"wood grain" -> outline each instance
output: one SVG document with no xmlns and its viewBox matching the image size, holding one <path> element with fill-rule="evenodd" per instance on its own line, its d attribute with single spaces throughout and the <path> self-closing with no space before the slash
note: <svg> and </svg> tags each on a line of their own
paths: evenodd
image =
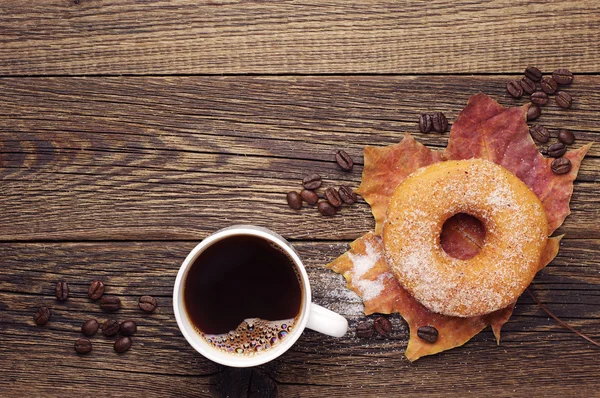
<svg viewBox="0 0 600 398">
<path fill-rule="evenodd" d="M 170 1 L 100 0 L 42 0 L 26 1 L 0 0 L 0 75 L 191 74 L 255 73 L 305 73 L 517 73 L 529 64 L 539 65 L 548 71 L 567 65 L 578 72 L 599 72 L 600 43 L 600 3 L 594 0 L 550 1 L 531 0 L 516 2 L 508 0 L 472 1 L 468 0 L 402 1 L 290 1 L 228 0 L 205 2 L 189 0 Z"/>
<path fill-rule="evenodd" d="M 407 326 L 397 314 L 390 317 L 395 328 L 389 338 L 358 339 L 350 332 L 341 339 L 328 338 L 310 331 L 305 332 L 297 344 L 278 360 L 250 371 L 227 369 L 204 359 L 187 344 L 177 329 L 171 303 L 172 287 L 179 265 L 196 242 L 163 242 L 0 243 L 1 268 L 0 309 L 0 366 L 3 370 L 0 386 L 3 396 L 21 396 L 25 391 L 37 395 L 87 395 L 91 388 L 109 396 L 128 394 L 153 397 L 190 395 L 195 396 L 299 396 L 318 397 L 332 393 L 356 396 L 426 395 L 437 397 L 458 390 L 466 396 L 496 395 L 505 396 L 531 394 L 544 396 L 571 395 L 574 388 L 582 395 L 594 396 L 599 365 L 597 349 L 554 323 L 525 295 L 519 300 L 515 314 L 505 328 L 502 344 L 497 347 L 488 329 L 461 348 L 411 363 L 402 356 L 407 342 Z M 592 337 L 599 338 L 600 300 L 597 287 L 600 283 L 598 275 L 600 240 L 567 240 L 555 261 L 537 276 L 531 289 L 558 315 Z M 346 290 L 342 278 L 322 265 L 347 249 L 347 242 L 296 242 L 295 246 L 308 269 L 316 302 L 344 314 L 352 326 L 365 319 L 359 298 Z M 137 320 L 138 326 L 132 350 L 122 355 L 113 353 L 111 340 L 98 335 L 92 337 L 94 351 L 86 357 L 78 356 L 73 349 L 81 324 L 90 317 L 103 321 L 108 317 Z M 96 277 L 106 281 L 107 293 L 119 295 L 123 302 L 123 309 L 109 316 L 86 297 L 88 283 Z M 137 299 L 145 293 L 158 297 L 159 307 L 155 313 L 146 315 L 136 308 Z M 53 309 L 53 319 L 44 327 L 34 326 L 32 313 L 41 304 Z M 61 303 L 54 300 L 54 285 L 58 279 L 69 281 L 71 294 L 69 300 Z"/>
<path fill-rule="evenodd" d="M 183 239 L 198 240 L 217 229 L 235 223 L 250 223 L 270 227 L 292 239 L 353 240 L 372 227 L 372 218 L 365 202 L 345 209 L 337 216 L 326 220 L 310 207 L 295 213 L 286 206 L 285 192 L 300 189 L 301 178 L 312 171 L 323 175 L 327 185 L 347 184 L 356 187 L 360 181 L 363 145 L 385 145 L 400 141 L 404 131 L 416 132 L 419 112 L 444 111 L 452 121 L 471 95 L 483 90 L 507 106 L 526 102 L 509 99 L 504 92 L 505 76 L 465 77 L 165 77 L 0 79 L 0 158 L 3 198 L 11 204 L 0 213 L 0 240 L 158 240 Z M 577 76 L 570 90 L 576 97 L 574 108 L 565 112 L 555 105 L 546 106 L 540 121 L 554 132 L 563 127 L 576 131 L 576 146 L 599 140 L 600 130 L 593 117 L 600 109 L 600 76 Z M 566 233 L 568 238 L 599 238 L 600 146 L 595 145 L 583 163 L 572 200 L 572 213 L 558 233 Z M 353 173 L 344 173 L 334 164 L 332 154 L 343 147 L 358 161 Z M 418 140 L 442 150 L 448 135 L 414 133 Z"/>
</svg>

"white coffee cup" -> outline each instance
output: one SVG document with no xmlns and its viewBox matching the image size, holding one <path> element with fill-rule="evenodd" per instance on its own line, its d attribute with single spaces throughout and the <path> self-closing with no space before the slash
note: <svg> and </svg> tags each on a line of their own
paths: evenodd
<svg viewBox="0 0 600 398">
<path fill-rule="evenodd" d="M 174 285 L 173 298 L 174 313 L 180 330 L 190 345 L 201 354 L 212 361 L 228 366 L 237 367 L 248 367 L 260 365 L 270 361 L 278 357 L 288 350 L 298 339 L 306 327 L 313 330 L 335 337 L 341 337 L 346 333 L 348 326 L 347 320 L 338 314 L 311 302 L 311 290 L 308 276 L 300 258 L 291 245 L 281 236 L 265 228 L 247 225 L 236 225 L 218 231 L 209 236 L 197 245 L 188 255 L 180 268 Z M 201 253 L 207 248 L 222 239 L 237 235 L 256 236 L 272 242 L 285 251 L 293 261 L 301 280 L 303 295 L 302 305 L 293 330 L 278 344 L 264 351 L 249 356 L 223 352 L 212 346 L 199 334 L 191 323 L 184 308 L 183 291 L 184 282 L 190 267 Z"/>
</svg>

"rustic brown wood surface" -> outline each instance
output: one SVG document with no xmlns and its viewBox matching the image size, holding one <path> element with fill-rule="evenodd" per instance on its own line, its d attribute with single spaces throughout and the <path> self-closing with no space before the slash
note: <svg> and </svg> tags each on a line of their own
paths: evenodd
<svg viewBox="0 0 600 398">
<path fill-rule="evenodd" d="M 558 66 L 570 66 L 577 75 L 569 90 L 576 100 L 568 112 L 550 103 L 539 120 L 556 136 L 557 128 L 569 128 L 578 136 L 574 147 L 596 141 L 582 165 L 571 203 L 572 213 L 557 233 L 566 234 L 558 257 L 537 276 L 530 290 L 557 315 L 594 339 L 600 339 L 600 87 L 600 5 L 594 1 L 486 1 L 331 2 L 231 1 L 215 2 L 16 1 L 0 1 L 0 396 L 309 396 L 598 396 L 600 349 L 556 324 L 526 294 L 521 298 L 498 347 L 488 329 L 462 347 L 411 363 L 403 357 L 408 335 L 406 325 L 397 314 L 390 317 L 395 328 L 388 338 L 357 339 L 352 328 L 363 319 L 361 300 L 346 288 L 342 277 L 322 267 L 375 224 L 364 201 L 327 220 L 309 206 L 296 213 L 287 207 L 284 193 L 300 187 L 300 179 L 311 171 L 323 175 L 326 185 L 360 184 L 363 146 L 397 143 L 406 131 L 434 149 L 444 149 L 449 134 L 418 134 L 417 119 L 421 112 L 443 111 L 452 122 L 469 97 L 482 90 L 508 107 L 526 103 L 506 96 L 504 84 L 532 62 L 549 71 Z M 305 261 L 313 287 L 314 301 L 348 317 L 351 329 L 341 340 L 306 331 L 292 350 L 267 365 L 247 370 L 224 368 L 203 358 L 186 343 L 174 320 L 171 296 L 176 272 L 188 252 L 209 233 L 237 222 L 267 226 L 291 240 Z M 113 352 L 112 341 L 96 334 L 91 355 L 79 357 L 72 348 L 83 322 L 92 317 L 102 321 L 110 317 L 86 297 L 87 285 L 96 277 L 106 282 L 107 292 L 120 296 L 125 306 L 114 316 L 139 322 L 132 350 L 120 356 Z M 333 161 L 333 153 L 343 147 L 358 163 L 350 174 L 341 171 Z M 145 293 L 159 298 L 158 312 L 148 315 L 137 309 L 137 299 Z M 35 326 L 31 315 L 40 304 L 52 307 L 53 319 L 44 327 Z M 65 303 L 54 300 L 54 285 L 59 280 L 69 281 L 72 296 Z"/>
<path fill-rule="evenodd" d="M 0 73 L 13 75 L 58 74 L 249 73 L 428 73 L 518 72 L 528 63 L 540 64 L 550 69 L 567 64 L 582 72 L 597 72 L 600 49 L 596 44 L 600 41 L 600 3 L 595 0 L 530 0 L 514 2 L 510 0 L 464 1 L 446 0 L 298 1 L 228 0 L 212 1 L 180 0 L 176 1 L 96 0 L 0 0 Z"/>
</svg>

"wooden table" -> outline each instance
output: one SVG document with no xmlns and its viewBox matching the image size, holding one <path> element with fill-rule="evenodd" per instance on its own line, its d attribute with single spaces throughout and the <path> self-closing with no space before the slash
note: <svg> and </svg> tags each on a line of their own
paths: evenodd
<svg viewBox="0 0 600 398">
<path fill-rule="evenodd" d="M 444 148 L 449 134 L 418 134 L 417 121 L 420 112 L 442 111 L 453 121 L 470 96 L 482 90 L 509 107 L 526 102 L 509 98 L 503 86 L 531 64 L 548 71 L 565 66 L 575 71 L 574 107 L 566 112 L 550 104 L 539 120 L 555 134 L 558 128 L 572 129 L 577 135 L 576 147 L 600 138 L 600 3 L 596 1 L 310 1 L 191 1 L 0 0 L 0 263 L 0 396 L 9 396 L 313 396 L 599 396 L 600 350 L 552 321 L 527 295 L 521 298 L 498 347 L 488 329 L 460 348 L 411 363 L 402 355 L 407 343 L 407 327 L 397 314 L 390 317 L 395 328 L 389 338 L 357 339 L 352 329 L 363 317 L 361 300 L 345 288 L 342 277 L 322 267 L 375 224 L 364 201 L 327 220 L 308 208 L 296 213 L 287 207 L 284 193 L 299 188 L 301 178 L 310 171 L 322 174 L 328 184 L 360 184 L 363 146 L 397 143 L 406 130 L 431 148 Z M 181 336 L 173 316 L 171 294 L 176 272 L 189 250 L 212 231 L 238 222 L 267 226 L 291 240 L 307 264 L 316 302 L 347 316 L 352 330 L 342 339 L 331 338 L 309 331 L 281 358 L 257 369 L 235 370 L 219 366 L 198 355 Z M 536 277 L 532 290 L 552 312 L 591 337 L 600 338 L 600 145 L 594 145 L 583 163 L 572 199 L 572 213 L 558 232 L 566 234 L 558 257 Z M 93 337 L 94 352 L 79 357 L 72 348 L 82 322 L 89 318 L 106 319 L 107 315 L 85 297 L 89 281 L 98 278 L 106 282 L 108 292 L 120 296 L 125 307 L 116 316 L 139 321 L 133 348 L 124 355 L 114 354 L 110 338 Z M 332 161 L 334 151 L 343 148 L 358 161 L 353 173 L 342 173 Z M 158 297 L 160 308 L 148 316 L 137 310 L 137 299 L 146 293 Z M 54 314 L 48 326 L 36 327 L 31 316 L 39 305 L 51 306 Z M 65 304 L 54 300 L 54 285 L 59 280 L 69 281 L 72 295 Z"/>
</svg>

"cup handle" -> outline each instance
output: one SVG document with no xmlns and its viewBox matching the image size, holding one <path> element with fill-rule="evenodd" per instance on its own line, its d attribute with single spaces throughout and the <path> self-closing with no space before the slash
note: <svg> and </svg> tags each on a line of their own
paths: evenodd
<svg viewBox="0 0 600 398">
<path fill-rule="evenodd" d="M 308 320 L 306 327 L 308 328 L 324 334 L 335 337 L 342 337 L 347 332 L 348 324 L 346 318 L 334 312 L 311 302 L 311 307 Z"/>
</svg>

